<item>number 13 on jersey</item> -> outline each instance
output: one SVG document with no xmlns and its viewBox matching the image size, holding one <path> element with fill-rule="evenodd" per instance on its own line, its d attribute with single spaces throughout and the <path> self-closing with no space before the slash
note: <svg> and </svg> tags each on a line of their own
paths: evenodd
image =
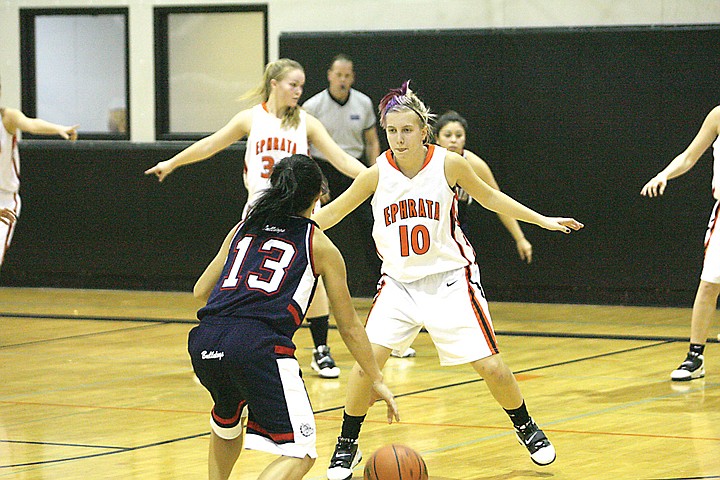
<svg viewBox="0 0 720 480">
<path fill-rule="evenodd" d="M 291 244 L 281 239 L 272 238 L 264 241 L 255 254 L 262 255 L 259 271 L 248 271 L 246 277 L 246 284 L 249 289 L 261 290 L 269 294 L 277 292 L 284 278 L 286 271 L 296 254 L 296 248 Z M 235 249 L 237 253 L 228 274 L 220 288 L 225 289 L 233 289 L 239 286 L 241 269 L 250 251 L 250 247 L 254 239 L 253 235 L 248 235 L 237 242 Z"/>
</svg>

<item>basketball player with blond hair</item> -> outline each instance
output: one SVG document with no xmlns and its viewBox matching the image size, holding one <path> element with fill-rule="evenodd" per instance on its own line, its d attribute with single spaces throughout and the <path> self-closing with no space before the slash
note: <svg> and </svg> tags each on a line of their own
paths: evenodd
<svg viewBox="0 0 720 480">
<path fill-rule="evenodd" d="M 345 152 L 334 142 L 321 122 L 304 111 L 298 103 L 303 91 L 305 76 L 303 67 L 294 60 L 284 58 L 267 64 L 262 82 L 256 89 L 246 94 L 244 98 L 254 98 L 261 102 L 253 107 L 240 111 L 223 127 L 215 133 L 196 142 L 170 159 L 159 163 L 144 173 L 157 175 L 161 182 L 178 167 L 204 160 L 247 136 L 243 180 L 248 192 L 248 199 L 244 211 L 245 215 L 260 194 L 269 187 L 269 178 L 277 161 L 292 154 L 308 154 L 310 141 L 339 171 L 353 178 L 366 168 L 363 164 Z M 311 367 L 323 378 L 337 378 L 340 372 L 326 344 L 329 318 L 329 304 L 321 281 L 318 286 L 318 293 L 307 315 L 315 345 Z"/>
<path fill-rule="evenodd" d="M 488 185 L 477 176 L 465 158 L 429 142 L 431 113 L 410 88 L 407 81 L 401 88 L 390 91 L 379 103 L 380 123 L 385 130 L 390 149 L 380 155 L 373 166 L 360 174 L 346 192 L 312 216 L 322 228 L 330 228 L 370 196 L 374 219 L 373 238 L 383 262 L 379 287 L 365 327 L 378 364 L 383 367 L 394 348 L 404 352 L 424 326 L 437 348 L 441 365 L 469 364 L 484 379 L 496 401 L 505 409 L 515 427 L 518 439 L 529 451 L 532 461 L 539 465 L 547 465 L 555 460 L 555 449 L 529 414 L 516 379 L 500 355 L 473 250 L 457 223 L 457 202 L 455 187 L 461 187 L 482 205 L 490 210 L 549 229 L 566 233 L 583 228 L 582 224 L 571 218 L 555 218 L 543 216 Z M 329 480 L 351 479 L 353 469 L 362 457 L 358 445 L 359 433 L 373 396 L 368 378 L 356 363 L 349 378 L 342 427 L 327 473 Z"/>
</svg>

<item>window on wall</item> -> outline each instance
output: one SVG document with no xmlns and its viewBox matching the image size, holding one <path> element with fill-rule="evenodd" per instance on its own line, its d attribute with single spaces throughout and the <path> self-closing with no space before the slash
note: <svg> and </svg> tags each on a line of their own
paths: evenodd
<svg viewBox="0 0 720 480">
<path fill-rule="evenodd" d="M 246 6 L 219 6 L 155 8 L 156 104 L 157 138 L 162 139 L 196 139 L 218 130 L 243 107 L 240 97 L 260 83 L 267 59 L 267 6 L 262 5 Z"/>
<path fill-rule="evenodd" d="M 129 139 L 128 42 L 128 11 L 124 8 L 83 8 L 79 9 L 20 9 L 20 17 L 22 66 L 21 70 L 22 108 L 27 115 L 66 125 L 79 124 L 80 138 L 113 139 Z"/>
</svg>

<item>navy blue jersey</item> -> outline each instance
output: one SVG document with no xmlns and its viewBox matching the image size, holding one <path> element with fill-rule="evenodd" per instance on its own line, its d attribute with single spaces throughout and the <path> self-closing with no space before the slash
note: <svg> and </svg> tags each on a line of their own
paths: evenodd
<svg viewBox="0 0 720 480">
<path fill-rule="evenodd" d="M 242 224 L 234 236 L 221 277 L 211 293 L 206 306 L 198 311 L 198 318 L 202 321 L 205 317 L 221 318 L 225 320 L 235 319 L 240 323 L 244 317 L 259 320 L 281 335 L 291 338 L 301 323 L 314 293 L 317 282 L 312 260 L 312 237 L 316 224 L 307 218 L 293 216 L 283 218 L 272 224 L 265 226 L 261 232 L 246 232 Z"/>
</svg>

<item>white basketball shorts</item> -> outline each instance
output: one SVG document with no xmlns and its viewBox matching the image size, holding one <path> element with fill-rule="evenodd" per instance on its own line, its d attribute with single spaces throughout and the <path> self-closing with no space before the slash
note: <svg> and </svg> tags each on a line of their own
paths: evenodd
<svg viewBox="0 0 720 480">
<path fill-rule="evenodd" d="M 10 226 L 0 221 L 0 265 L 2 265 L 6 252 L 10 245 L 17 223 L 16 221 Z M 7 208 L 14 212 L 18 218 L 20 215 L 21 203 L 19 194 L 2 190 L 0 190 L 0 208 Z"/>
<path fill-rule="evenodd" d="M 486 299 L 481 286 L 478 266 L 474 264 L 464 268 L 432 275 L 410 283 L 399 282 L 385 275 L 381 278 L 376 296 L 368 316 L 366 331 L 371 343 L 402 351 L 410 346 L 423 326 L 428 331 L 437 349 L 441 365 L 447 366 L 469 363 L 489 356 L 499 352 Z"/>
<path fill-rule="evenodd" d="M 705 237 L 705 253 L 702 273 L 700 279 L 710 283 L 720 284 L 720 231 L 716 231 L 716 227 L 718 222 L 718 213 L 720 202 L 719 200 L 713 207 Z"/>
</svg>

